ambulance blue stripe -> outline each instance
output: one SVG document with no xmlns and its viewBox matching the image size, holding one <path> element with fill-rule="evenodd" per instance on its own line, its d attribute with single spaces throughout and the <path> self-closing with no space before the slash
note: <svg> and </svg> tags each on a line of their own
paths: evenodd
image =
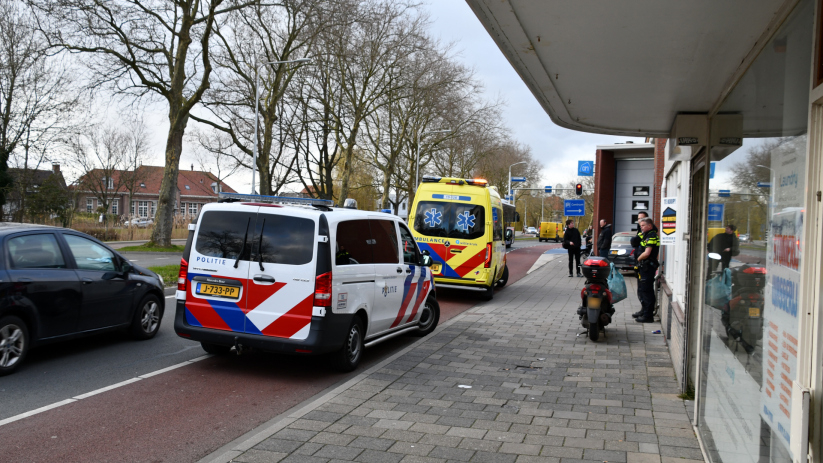
<svg viewBox="0 0 823 463">
<path fill-rule="evenodd" d="M 185 314 L 186 320 L 189 325 L 198 327 L 202 327 L 202 325 L 191 313 L 188 309 L 189 308 L 185 308 Z"/>
</svg>

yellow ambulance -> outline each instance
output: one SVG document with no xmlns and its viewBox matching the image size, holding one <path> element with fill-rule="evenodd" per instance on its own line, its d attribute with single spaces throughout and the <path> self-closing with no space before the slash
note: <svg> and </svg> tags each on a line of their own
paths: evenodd
<svg viewBox="0 0 823 463">
<path fill-rule="evenodd" d="M 445 178 L 425 176 L 422 180 L 414 199 L 410 214 L 413 235 L 421 251 L 429 253 L 433 260 L 432 271 L 437 285 L 482 288 L 484 299 L 489 300 L 493 297 L 495 287 L 504 287 L 508 278 L 504 237 L 503 204 L 496 188 L 488 186 L 488 181 L 480 179 Z"/>
</svg>

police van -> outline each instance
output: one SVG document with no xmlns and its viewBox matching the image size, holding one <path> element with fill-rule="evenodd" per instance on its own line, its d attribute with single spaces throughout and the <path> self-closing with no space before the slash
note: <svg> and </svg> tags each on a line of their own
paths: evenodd
<svg viewBox="0 0 823 463">
<path fill-rule="evenodd" d="M 196 223 L 192 225 L 181 264 L 176 299 L 175 331 L 180 337 L 200 342 L 205 352 L 222 355 L 233 348 L 239 353 L 247 349 L 303 355 L 331 353 L 332 365 L 343 371 L 353 370 L 360 361 L 363 348 L 404 333 L 422 336 L 434 331 L 439 319 L 439 308 L 435 296 L 430 257 L 420 252 L 410 231 L 400 218 L 389 214 L 332 207 L 332 201 L 221 193 L 220 202 L 205 205 Z"/>
<path fill-rule="evenodd" d="M 483 299 L 489 300 L 493 298 L 495 287 L 504 287 L 508 278 L 504 234 L 503 204 L 496 188 L 488 186 L 488 181 L 480 179 L 446 178 L 425 176 L 416 193 L 410 215 L 413 219 L 413 233 L 420 249 L 429 253 L 434 262 L 431 268 L 436 284 L 483 290 Z"/>
</svg>

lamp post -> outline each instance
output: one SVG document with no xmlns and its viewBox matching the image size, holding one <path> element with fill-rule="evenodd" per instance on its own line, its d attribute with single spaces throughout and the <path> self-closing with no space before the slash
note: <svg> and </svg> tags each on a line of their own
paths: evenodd
<svg viewBox="0 0 823 463">
<path fill-rule="evenodd" d="M 526 161 L 522 161 L 510 165 L 508 172 L 508 188 L 506 194 L 507 197 L 510 193 L 512 197 L 511 198 L 513 204 L 515 199 L 512 192 L 511 185 L 511 168 L 515 165 L 528 163 Z"/>
<path fill-rule="evenodd" d="M 253 158 L 253 163 L 251 187 L 251 194 L 257 194 L 255 187 L 255 177 L 257 166 L 256 164 L 258 152 L 258 138 L 259 104 L 259 70 L 260 66 L 265 65 L 276 64 L 309 63 L 312 61 L 308 58 L 301 58 L 301 59 L 277 61 L 260 62 L 256 62 L 255 67 L 255 80 L 254 84 L 255 88 L 255 122 L 254 135 Z"/>
<path fill-rule="evenodd" d="M 419 182 L 419 160 L 420 148 L 419 144 L 422 137 L 429 134 L 445 133 L 449 133 L 452 131 L 449 129 L 443 129 L 445 130 L 440 130 L 426 131 L 418 134 L 415 146 L 416 148 L 416 170 L 414 192 L 418 188 Z"/>
</svg>

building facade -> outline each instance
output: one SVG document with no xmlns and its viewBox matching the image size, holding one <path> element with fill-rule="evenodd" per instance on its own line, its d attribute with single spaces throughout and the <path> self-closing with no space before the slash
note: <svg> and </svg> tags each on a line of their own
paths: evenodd
<svg viewBox="0 0 823 463">
<path fill-rule="evenodd" d="M 662 231 L 660 317 L 680 384 L 680 392 L 695 392 L 693 428 L 708 462 L 788 462 L 823 461 L 823 229 L 823 45 L 821 0 L 732 0 L 721 2 L 602 2 L 596 8 L 589 2 L 526 2 L 515 0 L 466 0 L 554 123 L 570 129 L 604 134 L 644 136 L 654 139 L 655 149 L 664 153 L 653 169 L 660 203 L 653 216 Z"/>
<path fill-rule="evenodd" d="M 107 213 L 126 218 L 146 219 L 153 218 L 156 214 L 163 171 L 163 166 L 149 166 L 143 165 L 132 171 L 115 170 L 108 174 L 101 170 L 92 171 L 79 178 L 75 186 L 76 210 L 93 214 L 101 212 L 101 207 L 106 207 Z M 235 193 L 234 189 L 222 182 L 209 172 L 195 171 L 192 166 L 192 170 L 180 170 L 175 195 L 174 215 L 181 217 L 196 218 L 204 204 L 216 202 L 220 192 Z"/>
</svg>

